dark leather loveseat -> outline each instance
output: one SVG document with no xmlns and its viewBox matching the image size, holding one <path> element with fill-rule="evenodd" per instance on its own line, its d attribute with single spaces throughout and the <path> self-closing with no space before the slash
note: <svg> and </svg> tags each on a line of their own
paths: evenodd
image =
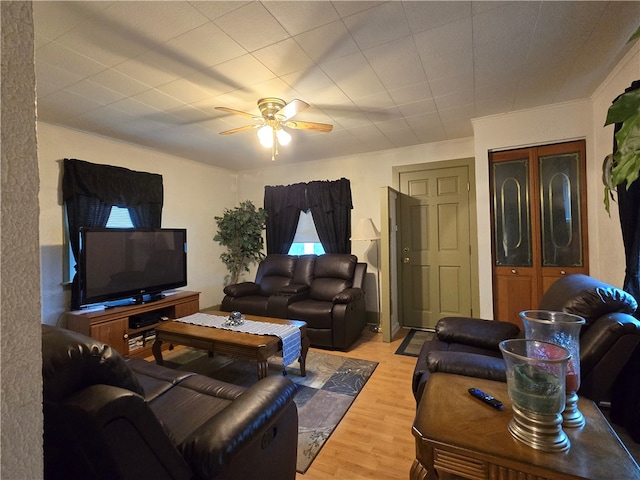
<svg viewBox="0 0 640 480">
<path fill-rule="evenodd" d="M 126 360 L 110 347 L 87 336 L 43 324 L 44 465 L 45 479 L 84 480 L 206 479 L 235 480 L 247 479 L 294 480 L 296 475 L 297 410 L 293 400 L 296 389 L 291 381 L 281 376 L 267 377 L 247 389 L 191 373 L 173 370 L 138 359 Z"/>
<path fill-rule="evenodd" d="M 269 254 L 260 262 L 254 282 L 244 282 L 227 286 L 223 289 L 225 294 L 221 306 L 222 311 L 238 311 L 242 313 L 280 318 L 302 320 L 306 322 L 308 335 L 312 346 L 344 350 L 348 349 L 359 336 L 366 325 L 366 315 L 363 283 L 367 264 L 358 262 L 356 256 L 348 254 L 334 254 L 293 256 L 289 255 Z"/>
<path fill-rule="evenodd" d="M 611 397 L 616 383 L 632 355 L 640 343 L 640 322 L 631 316 L 637 308 L 637 301 L 624 291 L 586 275 L 576 274 L 561 278 L 552 284 L 542 298 L 539 309 L 566 312 L 582 316 L 587 320 L 580 333 L 581 385 L 578 393 L 598 403 L 609 399 L 614 406 L 619 400 Z M 505 366 L 498 345 L 502 340 L 521 336 L 519 327 L 512 323 L 460 317 L 446 317 L 437 322 L 435 338 L 424 343 L 417 361 L 413 378 L 413 392 L 418 403 L 430 374 L 434 372 L 446 372 L 501 381 L 506 381 Z"/>
</svg>

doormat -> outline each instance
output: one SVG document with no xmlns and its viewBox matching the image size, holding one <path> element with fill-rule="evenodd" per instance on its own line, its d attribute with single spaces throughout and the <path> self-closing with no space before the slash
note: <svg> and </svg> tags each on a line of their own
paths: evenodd
<svg viewBox="0 0 640 480">
<path fill-rule="evenodd" d="M 411 329 L 401 344 L 396 351 L 395 354 L 415 357 L 418 357 L 422 347 L 425 341 L 428 341 L 434 338 L 435 332 L 431 331 L 426 331 Z"/>
<path fill-rule="evenodd" d="M 306 377 L 301 377 L 297 361 L 287 368 L 287 375 L 297 386 L 297 392 L 294 398 L 298 411 L 298 438 L 297 469 L 298 473 L 305 473 L 319 452 L 348 410 L 373 373 L 379 363 L 309 350 L 306 361 Z M 173 352 L 167 352 L 163 355 L 165 366 L 176 369 L 198 373 L 233 384 L 248 387 L 258 381 L 256 365 L 252 362 L 237 360 L 219 355 L 210 358 L 205 351 L 185 347 Z M 273 357 L 269 362 L 269 375 L 282 375 L 282 357 Z"/>
</svg>

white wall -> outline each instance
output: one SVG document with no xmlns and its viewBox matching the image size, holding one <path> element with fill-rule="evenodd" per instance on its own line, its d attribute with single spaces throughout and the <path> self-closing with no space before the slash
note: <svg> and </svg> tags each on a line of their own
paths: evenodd
<svg viewBox="0 0 640 480">
<path fill-rule="evenodd" d="M 212 240 L 216 230 L 214 217 L 222 214 L 225 208 L 233 208 L 236 204 L 236 175 L 226 170 L 151 150 L 40 122 L 38 126 L 40 178 L 40 217 L 42 277 L 42 317 L 44 323 L 57 324 L 61 315 L 68 307 L 70 292 L 68 287 L 63 287 L 63 252 L 64 248 L 63 217 L 61 194 L 61 162 L 63 158 L 76 158 L 95 163 L 125 167 L 134 170 L 163 174 L 164 196 L 162 227 L 187 228 L 188 252 L 188 286 L 183 288 L 201 292 L 200 303 L 202 308 L 220 303 L 226 269 L 219 258 L 222 248 Z"/>
</svg>

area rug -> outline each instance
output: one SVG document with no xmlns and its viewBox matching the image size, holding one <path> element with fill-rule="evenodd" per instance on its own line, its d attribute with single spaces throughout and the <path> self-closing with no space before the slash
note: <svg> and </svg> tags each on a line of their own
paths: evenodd
<svg viewBox="0 0 640 480">
<path fill-rule="evenodd" d="M 297 361 L 287 368 L 287 377 L 297 385 L 297 392 L 294 399 L 298 409 L 298 439 L 297 472 L 305 473 L 314 459 L 344 416 L 355 399 L 373 373 L 379 363 L 309 350 L 306 361 L 306 377 L 301 377 Z M 204 351 L 185 347 L 163 355 L 166 367 L 195 372 L 234 384 L 248 387 L 257 381 L 257 370 L 255 364 L 218 355 L 211 358 Z M 275 357 L 269 360 L 269 375 L 282 375 L 282 367 L 281 358 Z"/>
<path fill-rule="evenodd" d="M 434 337 L 435 333 L 431 331 L 426 331 L 411 329 L 401 344 L 396 351 L 395 354 L 415 357 L 419 356 L 420 351 L 424 342 L 430 340 Z"/>
</svg>

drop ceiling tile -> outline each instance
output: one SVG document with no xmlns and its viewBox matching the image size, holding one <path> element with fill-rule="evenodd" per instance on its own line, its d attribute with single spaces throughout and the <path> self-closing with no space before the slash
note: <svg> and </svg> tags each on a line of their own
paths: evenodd
<svg viewBox="0 0 640 480">
<path fill-rule="evenodd" d="M 410 103 L 424 99 L 429 99 L 433 97 L 428 83 L 424 82 L 413 85 L 391 90 L 388 91 L 390 95 L 396 104 L 399 105 Z"/>
<path fill-rule="evenodd" d="M 257 59 L 278 76 L 282 76 L 294 72 L 303 70 L 315 66 L 314 62 L 304 51 L 294 39 L 290 38 L 255 51 L 253 54 Z"/>
<path fill-rule="evenodd" d="M 430 99 L 421 100 L 416 102 L 408 103 L 403 104 L 398 106 L 399 111 L 401 112 L 403 116 L 408 117 L 436 111 L 436 105 L 434 99 L 430 98 Z"/>
<path fill-rule="evenodd" d="M 109 88 L 126 96 L 134 95 L 150 88 L 149 86 L 125 74 L 114 69 L 107 69 L 89 78 L 89 79 L 105 87 Z"/>
<path fill-rule="evenodd" d="M 107 105 L 121 100 L 126 97 L 120 93 L 110 89 L 91 80 L 87 79 L 83 79 L 73 85 L 72 89 L 74 93 L 91 99 L 102 105 Z"/>
<path fill-rule="evenodd" d="M 175 61 L 191 65 L 196 71 L 213 66 L 243 55 L 248 52 L 217 26 L 212 23 L 208 23 L 172 39 L 163 46 L 166 55 L 174 57 Z"/>
<path fill-rule="evenodd" d="M 474 79 L 472 75 L 464 75 L 463 71 L 460 75 L 455 75 L 440 77 L 434 80 L 430 80 L 430 85 L 434 98 L 439 98 L 443 96 L 455 94 L 456 95 L 474 96 Z"/>
<path fill-rule="evenodd" d="M 179 99 L 176 97 L 171 95 L 169 87 L 173 84 L 168 84 L 166 90 L 161 89 L 150 89 L 130 97 L 135 100 L 148 105 L 155 109 L 163 111 L 176 109 L 185 107 L 185 103 L 190 103 L 181 98 Z"/>
<path fill-rule="evenodd" d="M 64 117 L 67 118 L 77 116 L 102 106 L 101 104 L 93 100 L 66 90 L 62 90 L 47 96 L 44 100 L 45 104 L 48 108 L 52 107 L 64 113 Z"/>
<path fill-rule="evenodd" d="M 474 44 L 494 46 L 505 44 L 510 45 L 512 49 L 526 48 L 531 38 L 533 29 L 537 22 L 540 2 L 503 2 L 499 7 L 473 17 L 473 36 Z"/>
<path fill-rule="evenodd" d="M 111 69 L 126 78 L 135 79 L 136 82 L 145 84 L 147 88 L 152 87 L 156 87 L 174 81 L 180 76 L 162 63 L 156 63 L 156 59 L 163 59 L 164 57 L 156 53 L 146 52 L 144 54 L 126 61 Z"/>
<path fill-rule="evenodd" d="M 329 61 L 361 51 L 342 21 L 337 21 L 295 36 L 294 38 L 304 51 L 318 64 Z"/>
<path fill-rule="evenodd" d="M 36 63 L 41 59 L 60 68 L 83 77 L 87 77 L 106 69 L 106 66 L 87 57 L 78 54 L 57 43 L 52 42 L 41 48 L 36 51 Z"/>
<path fill-rule="evenodd" d="M 257 2 L 253 2 L 217 19 L 215 22 L 219 27 L 232 37 L 249 52 L 283 40 L 289 36 L 285 29 L 281 26 L 261 3 Z"/>
<path fill-rule="evenodd" d="M 243 7 L 252 2 L 246 1 L 238 1 L 234 0 L 230 1 L 219 1 L 196 1 L 190 2 L 193 6 L 210 20 L 215 20 L 233 11 Z"/>
<path fill-rule="evenodd" d="M 45 95 L 45 91 L 54 92 L 66 88 L 82 80 L 82 77 L 78 75 L 40 60 L 36 66 L 36 76 L 38 92 L 39 95 Z M 47 83 L 47 89 L 40 90 L 40 85 Z"/>
<path fill-rule="evenodd" d="M 211 97 L 211 93 L 186 79 L 179 79 L 159 87 L 156 89 L 184 103 L 189 104 L 195 103 Z M 140 98 L 139 94 L 137 97 Z"/>
<path fill-rule="evenodd" d="M 338 20 L 339 17 L 331 2 L 324 1 L 273 1 L 264 3 L 265 7 L 287 31 L 291 35 L 295 35 L 329 23 Z"/>
<path fill-rule="evenodd" d="M 249 86 L 261 83 L 274 78 L 275 74 L 268 69 L 254 57 L 250 53 L 223 63 L 210 70 L 216 72 L 224 78 L 231 79 L 232 82 L 236 82 L 240 85 Z"/>
<path fill-rule="evenodd" d="M 152 48 L 206 23 L 210 20 L 192 6 L 189 2 L 117 1 L 101 12 L 100 24 L 108 28 L 114 36 L 119 36 L 147 47 Z"/>
<path fill-rule="evenodd" d="M 383 4 L 350 16 L 344 18 L 344 22 L 358 45 L 362 50 L 403 37 L 411 33 L 401 2 L 388 2 Z"/>
<path fill-rule="evenodd" d="M 415 33 L 436 28 L 446 24 L 455 22 L 472 16 L 472 2 L 464 1 L 411 1 L 404 3 L 404 7 L 411 30 Z"/>
<path fill-rule="evenodd" d="M 56 42 L 80 54 L 111 67 L 119 64 L 134 56 L 146 51 L 150 46 L 138 41 L 134 38 L 129 38 L 119 35 L 115 32 L 109 29 L 106 25 L 98 23 L 88 23 L 63 35 L 56 40 Z"/>
<path fill-rule="evenodd" d="M 474 40 L 471 19 L 465 18 L 458 21 L 446 24 L 442 26 L 415 34 L 414 39 L 421 57 L 424 61 L 434 58 L 450 56 L 455 56 L 462 52 L 467 52 L 471 50 Z"/>
<path fill-rule="evenodd" d="M 327 74 L 351 99 L 376 94 L 386 90 L 361 52 L 347 56 L 322 64 L 321 67 Z"/>
<path fill-rule="evenodd" d="M 82 24 L 86 24 L 92 16 L 107 7 L 114 2 L 104 2 L 100 1 L 90 2 L 73 2 L 33 2 L 33 13 L 34 23 L 38 25 L 38 34 L 52 40 L 57 38 Z"/>
<path fill-rule="evenodd" d="M 380 1 L 348 1 L 339 0 L 331 2 L 334 7 L 341 17 L 346 17 L 362 11 L 370 9 L 381 5 L 386 2 Z"/>
<path fill-rule="evenodd" d="M 426 81 L 425 73 L 412 36 L 410 35 L 363 51 L 367 59 L 380 80 L 388 90 L 400 88 L 410 85 L 421 83 Z"/>
</svg>

